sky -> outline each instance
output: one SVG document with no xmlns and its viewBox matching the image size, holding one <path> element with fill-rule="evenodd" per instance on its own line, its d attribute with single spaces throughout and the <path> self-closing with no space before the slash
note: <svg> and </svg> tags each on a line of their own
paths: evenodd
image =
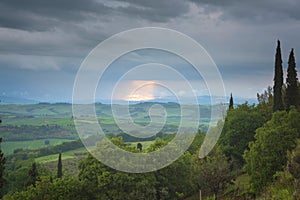
<svg viewBox="0 0 300 200">
<path fill-rule="evenodd" d="M 287 67 L 287 59 L 291 48 L 295 49 L 296 62 L 299 57 L 300 47 L 300 0 L 257 0 L 249 1 L 229 0 L 225 1 L 207 0 L 154 0 L 150 1 L 132 0 L 121 1 L 111 0 L 28 0 L 24 1 L 10 0 L 1 0 L 0 8 L 0 96 L 9 96 L 51 102 L 70 102 L 72 98 L 73 87 L 76 75 L 83 61 L 92 49 L 111 36 L 130 29 L 146 27 L 159 27 L 171 29 L 181 32 L 192 38 L 204 47 L 216 64 L 223 78 L 226 96 L 233 92 L 234 96 L 246 98 L 255 98 L 257 93 L 262 91 L 268 86 L 273 84 L 273 72 L 275 55 L 276 41 L 281 39 L 283 64 L 285 72 Z M 174 55 L 158 51 L 135 51 L 116 61 L 106 73 L 103 82 L 102 89 L 97 90 L 96 99 L 108 99 L 113 88 L 111 83 L 116 81 L 116 72 L 125 72 L 137 63 L 144 64 L 150 61 L 162 62 L 168 60 L 168 64 L 173 66 L 198 88 L 194 91 L 198 95 L 206 95 L 207 91 L 201 78 L 194 76 L 192 67 Z M 168 96 L 170 92 L 156 84 L 159 76 L 168 77 L 168 72 L 163 70 L 144 78 L 136 75 L 123 80 L 121 90 L 124 94 L 118 94 L 115 98 L 126 100 L 149 100 Z M 177 85 L 177 94 L 186 94 L 184 90 L 180 89 L 181 84 L 180 80 L 171 79 L 165 84 Z M 143 86 L 140 90 L 136 85 Z"/>
</svg>

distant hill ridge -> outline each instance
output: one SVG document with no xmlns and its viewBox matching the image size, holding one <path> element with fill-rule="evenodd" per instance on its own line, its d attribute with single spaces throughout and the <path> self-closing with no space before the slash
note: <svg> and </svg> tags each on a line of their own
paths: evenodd
<svg viewBox="0 0 300 200">
<path fill-rule="evenodd" d="M 6 104 L 33 104 L 38 103 L 38 101 L 30 99 L 23 98 L 19 97 L 5 96 L 0 96 L 0 102 Z"/>
<path fill-rule="evenodd" d="M 20 97 L 4 96 L 0 96 L 0 103 L 7 104 L 30 104 L 45 103 L 45 104 L 49 103 L 70 104 L 71 102 L 72 101 L 61 102 L 43 101 L 43 102 L 31 99 L 22 98 Z M 145 103 L 149 102 L 150 103 L 156 103 L 154 102 L 161 103 L 167 103 L 176 102 L 176 100 L 175 99 L 170 97 L 165 97 L 167 98 L 155 99 L 148 101 L 139 101 L 141 102 L 134 101 L 130 101 L 129 104 L 134 104 Z M 242 104 L 246 102 L 250 104 L 256 104 L 258 103 L 256 98 L 255 98 L 234 97 L 234 103 L 237 104 Z M 207 96 L 199 96 L 197 97 L 199 105 L 210 105 L 211 101 L 210 96 L 206 95 Z M 96 103 L 111 104 L 111 100 L 101 99 L 100 100 L 96 100 Z M 129 101 L 116 100 L 118 101 L 114 101 L 114 103 L 119 104 L 127 104 L 128 102 Z M 228 103 L 229 101 L 229 97 L 226 97 L 226 102 L 223 103 Z M 190 103 L 189 101 L 185 101 L 182 103 Z"/>
</svg>

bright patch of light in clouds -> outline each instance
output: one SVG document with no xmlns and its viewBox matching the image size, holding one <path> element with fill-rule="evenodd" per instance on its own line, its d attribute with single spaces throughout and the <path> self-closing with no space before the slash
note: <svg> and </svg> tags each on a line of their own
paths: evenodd
<svg viewBox="0 0 300 200">
<path fill-rule="evenodd" d="M 185 83 L 181 81 L 161 80 L 126 80 L 110 87 L 114 87 L 109 94 L 104 94 L 104 92 L 99 92 L 99 99 L 101 99 L 100 96 L 105 97 L 105 99 L 110 99 L 111 96 L 113 101 L 120 101 L 118 100 L 127 101 L 147 101 L 163 99 L 167 99 L 176 101 L 180 99 L 183 100 L 189 100 L 195 96 L 210 95 L 205 85 L 200 81 L 194 81 L 190 82 L 192 88 L 187 88 Z"/>
<path fill-rule="evenodd" d="M 128 92 L 131 94 L 124 96 L 122 100 L 131 101 L 147 101 L 155 99 L 154 93 L 155 87 L 155 81 L 144 81 L 134 80 L 136 81 L 131 81 L 128 88 Z"/>
</svg>

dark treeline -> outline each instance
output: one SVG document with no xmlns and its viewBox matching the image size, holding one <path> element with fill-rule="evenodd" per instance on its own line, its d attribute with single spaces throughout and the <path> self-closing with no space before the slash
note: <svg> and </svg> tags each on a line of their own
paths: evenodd
<svg viewBox="0 0 300 200">
<path fill-rule="evenodd" d="M 4 141 L 21 141 L 32 140 L 53 138 L 66 139 L 78 139 L 78 138 L 77 134 L 73 134 L 75 133 L 75 128 L 66 128 L 62 126 L 56 124 L 52 124 L 50 125 L 43 125 L 39 126 L 27 125 L 19 125 L 21 126 L 13 125 L 4 125 L 0 126 L 1 135 L 2 135 Z"/>
</svg>

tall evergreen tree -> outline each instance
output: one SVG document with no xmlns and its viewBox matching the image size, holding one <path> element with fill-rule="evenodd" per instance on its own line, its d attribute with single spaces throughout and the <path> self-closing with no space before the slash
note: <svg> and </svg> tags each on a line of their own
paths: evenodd
<svg viewBox="0 0 300 200">
<path fill-rule="evenodd" d="M 62 178 L 63 175 L 62 170 L 62 164 L 61 153 L 59 153 L 58 163 L 57 172 L 57 178 Z"/>
<path fill-rule="evenodd" d="M 287 73 L 286 86 L 287 84 L 286 93 L 285 101 L 287 110 L 290 110 L 290 106 L 296 106 L 296 108 L 299 104 L 299 94 L 298 81 L 296 67 L 295 59 L 294 54 L 294 50 L 292 49 L 289 56 Z"/>
<path fill-rule="evenodd" d="M 5 181 L 3 175 L 4 177 L 4 171 L 5 167 L 4 167 L 6 160 L 6 158 L 5 158 L 1 148 L 0 149 L 0 189 L 3 188 L 4 184 Z M 0 137 L 0 145 L 2 141 L 2 137 Z M 0 123 L 1 125 L 2 121 L 0 118 Z M 1 103 L 1 99 L 0 101 Z"/>
<path fill-rule="evenodd" d="M 6 159 L 0 147 L 0 189 L 3 188 L 5 182 L 4 175 L 4 171 L 5 167 L 4 167 L 6 160 Z M 2 142 L 2 138 L 0 138 L 0 143 Z"/>
<path fill-rule="evenodd" d="M 233 100 L 232 93 L 231 94 L 229 104 L 229 110 L 233 109 L 234 108 L 234 104 Z"/>
<path fill-rule="evenodd" d="M 38 176 L 38 173 L 36 165 L 36 163 L 34 162 L 31 167 L 31 168 L 28 172 L 29 178 L 27 184 L 27 186 L 33 185 L 35 188 L 37 179 Z"/>
<path fill-rule="evenodd" d="M 274 94 L 273 111 L 283 110 L 284 108 L 282 98 L 283 77 L 282 61 L 281 54 L 280 42 L 278 39 L 277 44 L 277 46 L 275 58 L 275 67 L 274 84 L 273 88 Z"/>
</svg>

